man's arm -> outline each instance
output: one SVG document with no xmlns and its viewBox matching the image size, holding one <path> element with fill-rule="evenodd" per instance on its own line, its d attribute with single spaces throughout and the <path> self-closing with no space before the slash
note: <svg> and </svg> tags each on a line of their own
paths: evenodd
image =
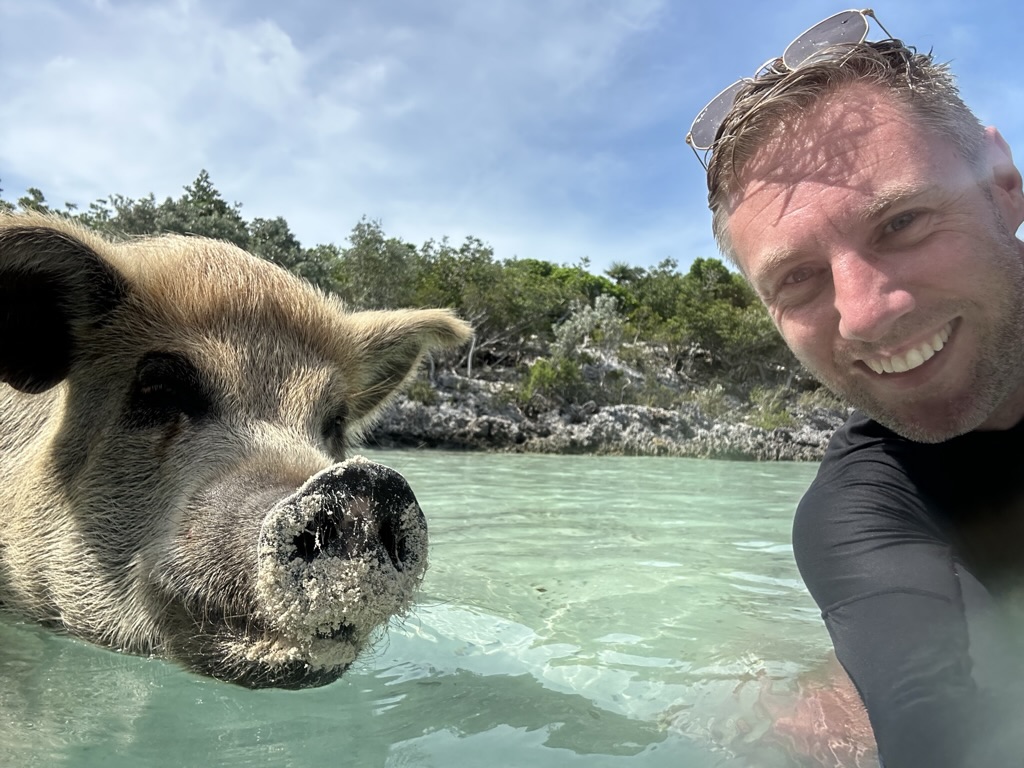
<svg viewBox="0 0 1024 768">
<path fill-rule="evenodd" d="M 969 634 L 961 579 L 963 574 L 939 528 L 930 525 L 924 500 L 884 473 L 844 473 L 851 482 L 817 482 L 801 502 L 794 525 L 794 550 L 802 576 L 821 610 L 839 658 L 864 700 L 886 768 L 963 767 L 969 735 L 976 732 L 974 719 L 979 707 L 979 691 L 972 675 Z"/>
</svg>

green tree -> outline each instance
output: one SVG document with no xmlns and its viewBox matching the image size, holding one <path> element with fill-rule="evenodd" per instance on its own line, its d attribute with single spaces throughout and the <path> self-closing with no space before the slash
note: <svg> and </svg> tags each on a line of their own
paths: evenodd
<svg viewBox="0 0 1024 768">
<path fill-rule="evenodd" d="M 176 200 L 168 199 L 156 208 L 155 231 L 198 235 L 231 242 L 242 248 L 249 248 L 249 231 L 240 213 L 241 203 L 228 204 L 214 186 L 208 172 L 204 168 L 192 184 L 185 187 L 185 194 Z"/>
<path fill-rule="evenodd" d="M 289 267 L 294 273 L 304 278 L 328 292 L 338 293 L 338 285 L 335 277 L 341 257 L 342 252 L 340 248 L 333 244 L 321 244 L 302 251 L 299 261 Z"/>
<path fill-rule="evenodd" d="M 665 259 L 656 266 L 640 275 L 627 286 L 631 310 L 628 314 L 634 338 L 662 346 L 670 366 L 678 371 L 688 359 L 692 344 L 685 325 L 679 315 L 680 302 L 685 290 L 684 277 L 677 272 L 678 263 L 672 259 Z"/>
<path fill-rule="evenodd" d="M 454 309 L 475 328 L 475 336 L 465 353 L 467 370 L 471 376 L 475 359 L 483 358 L 492 363 L 507 350 L 511 338 L 506 332 L 515 323 L 503 315 L 504 307 L 497 301 L 495 287 L 502 282 L 502 266 L 493 259 L 493 249 L 477 238 L 469 237 L 458 247 L 452 246 L 446 237 L 439 241 L 429 240 L 419 250 L 420 268 L 414 303 L 420 306 L 447 307 Z"/>
<path fill-rule="evenodd" d="M 15 205 L 4 199 L 3 199 L 2 195 L 3 191 L 2 187 L 0 187 L 0 214 L 13 212 L 15 209 Z"/>
<path fill-rule="evenodd" d="M 240 214 L 241 204 L 229 205 L 215 187 L 207 170 L 201 170 L 195 181 L 184 188 L 184 194 L 177 199 L 168 198 L 158 204 L 153 193 L 138 200 L 117 193 L 91 203 L 89 208 L 76 216 L 82 223 L 113 236 L 134 235 L 147 235 L 163 233 L 193 234 L 227 241 L 246 249 L 250 249 L 250 234 L 246 223 Z"/>
<path fill-rule="evenodd" d="M 266 219 L 256 217 L 247 225 L 247 238 L 250 251 L 255 255 L 290 269 L 302 260 L 302 246 L 291 231 L 285 219 L 281 217 Z"/>
<path fill-rule="evenodd" d="M 137 200 L 118 194 L 112 194 L 106 198 L 102 198 L 90 204 L 88 209 L 77 216 L 80 221 L 90 227 L 101 231 L 111 236 L 136 235 L 146 235 L 158 233 L 158 207 L 153 194 Z"/>
<path fill-rule="evenodd" d="M 414 301 L 419 274 L 419 256 L 415 246 L 395 238 L 386 238 L 379 220 L 369 220 L 364 216 L 354 227 L 349 237 L 350 246 L 342 251 L 334 275 L 339 291 L 349 304 L 360 309 L 384 309 L 410 306 Z"/>
<path fill-rule="evenodd" d="M 458 247 L 453 247 L 445 237 L 439 241 L 429 240 L 419 249 L 420 271 L 415 301 L 423 306 L 454 307 L 481 321 L 490 309 L 489 291 L 501 277 L 501 265 L 495 262 L 492 248 L 476 238 L 469 237 Z"/>
<path fill-rule="evenodd" d="M 18 208 L 25 212 L 49 213 L 51 210 L 45 199 L 44 193 L 37 188 L 31 187 L 26 190 L 26 194 L 18 199 L 17 204 Z"/>
<path fill-rule="evenodd" d="M 740 384 L 753 380 L 766 384 L 782 376 L 788 376 L 798 365 L 779 335 L 761 302 L 743 278 L 715 259 L 696 259 L 684 279 L 677 311 L 683 333 L 705 355 L 713 369 Z"/>
<path fill-rule="evenodd" d="M 617 286 L 624 286 L 635 285 L 647 272 L 641 267 L 633 266 L 623 262 L 615 262 L 604 272 Z"/>
</svg>

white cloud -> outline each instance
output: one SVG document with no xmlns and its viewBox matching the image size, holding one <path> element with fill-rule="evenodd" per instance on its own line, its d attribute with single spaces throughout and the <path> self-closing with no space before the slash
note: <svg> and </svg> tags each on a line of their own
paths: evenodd
<svg viewBox="0 0 1024 768">
<path fill-rule="evenodd" d="M 227 199 L 242 202 L 247 216 L 285 216 L 304 243 L 341 242 L 361 215 L 383 219 L 386 231 L 417 243 L 431 237 L 475 235 L 495 244 L 498 253 L 570 261 L 605 250 L 618 252 L 630 236 L 609 206 L 629 205 L 625 181 L 634 171 L 627 160 L 605 144 L 613 136 L 635 132 L 653 118 L 618 88 L 620 62 L 660 21 L 664 0 L 536 2 L 358 2 L 236 7 L 242 16 L 231 16 L 230 6 L 194 2 L 73 4 L 39 0 L 32 4 L 0 4 L 0 26 L 20 31 L 5 54 L 5 78 L 0 83 L 0 176 L 9 195 L 21 194 L 14 184 L 39 186 L 58 204 L 68 199 L 82 205 L 108 194 L 175 196 L 204 167 Z"/>
<path fill-rule="evenodd" d="M 87 202 L 110 193 L 176 195 L 205 167 L 227 200 L 243 202 L 247 216 L 285 216 L 303 243 L 341 242 L 362 214 L 381 219 L 388 233 L 417 243 L 430 237 L 476 235 L 496 246 L 498 254 L 573 261 L 584 255 L 651 264 L 665 257 L 714 256 L 700 170 L 681 141 L 688 120 L 724 82 L 749 70 L 823 13 L 818 0 L 804 0 L 770 13 L 751 1 L 691 7 L 665 0 L 431 0 L 292 0 L 288 4 L 263 0 L 33 0 L 0 0 L 4 76 L 0 81 L 0 177 L 9 197 L 32 184 L 56 201 Z M 950 0 L 937 0 L 925 15 L 893 6 L 883 16 L 890 30 L 953 59 L 969 99 L 1018 146 L 1023 124 L 995 50 L 1010 50 L 1012 3 L 984 0 L 985 13 Z"/>
</svg>

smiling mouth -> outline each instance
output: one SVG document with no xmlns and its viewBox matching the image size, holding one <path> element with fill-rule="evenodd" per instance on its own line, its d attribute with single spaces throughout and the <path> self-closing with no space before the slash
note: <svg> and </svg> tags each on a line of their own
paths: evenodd
<svg viewBox="0 0 1024 768">
<path fill-rule="evenodd" d="M 922 365 L 942 349 L 949 338 L 952 330 L 952 323 L 947 323 L 944 327 L 934 334 L 932 338 L 903 354 L 890 357 L 864 360 L 865 364 L 877 374 L 903 373 L 914 369 Z"/>
</svg>

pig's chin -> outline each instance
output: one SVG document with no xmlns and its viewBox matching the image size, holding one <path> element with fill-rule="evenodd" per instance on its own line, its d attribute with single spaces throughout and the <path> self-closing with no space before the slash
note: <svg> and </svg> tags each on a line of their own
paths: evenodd
<svg viewBox="0 0 1024 768">
<path fill-rule="evenodd" d="M 384 627 L 362 632 L 352 625 L 342 625 L 328 635 L 301 638 L 285 635 L 255 617 L 244 622 L 211 615 L 215 609 L 207 603 L 207 612 L 201 621 L 193 621 L 193 627 L 186 640 L 165 647 L 166 654 L 195 673 L 252 689 L 269 688 L 298 689 L 324 686 L 337 680 L 366 648 L 383 635 Z M 187 610 L 186 614 L 195 619 L 195 614 Z"/>
<path fill-rule="evenodd" d="M 299 689 L 324 686 L 337 680 L 349 667 L 363 648 L 363 644 L 342 638 L 316 640 L 300 648 L 285 638 L 265 639 L 238 638 L 233 640 L 224 639 L 215 654 L 201 661 L 193 659 L 192 665 L 195 671 L 232 683 L 253 689 L 268 688 Z M 328 659 L 336 663 L 323 663 Z"/>
<path fill-rule="evenodd" d="M 217 666 L 195 668 L 196 672 L 252 689 L 272 688 L 297 690 L 325 686 L 339 679 L 349 666 L 315 669 L 300 661 L 276 665 L 250 664 L 236 666 L 229 678 L 225 674 L 230 670 L 222 664 Z"/>
<path fill-rule="evenodd" d="M 305 667 L 299 668 L 289 665 L 283 669 L 257 670 L 255 676 L 247 676 L 234 681 L 248 688 L 255 689 L 271 688 L 297 690 L 319 687 L 329 684 L 337 680 L 349 667 L 336 668 L 324 670 L 311 670 Z"/>
</svg>

